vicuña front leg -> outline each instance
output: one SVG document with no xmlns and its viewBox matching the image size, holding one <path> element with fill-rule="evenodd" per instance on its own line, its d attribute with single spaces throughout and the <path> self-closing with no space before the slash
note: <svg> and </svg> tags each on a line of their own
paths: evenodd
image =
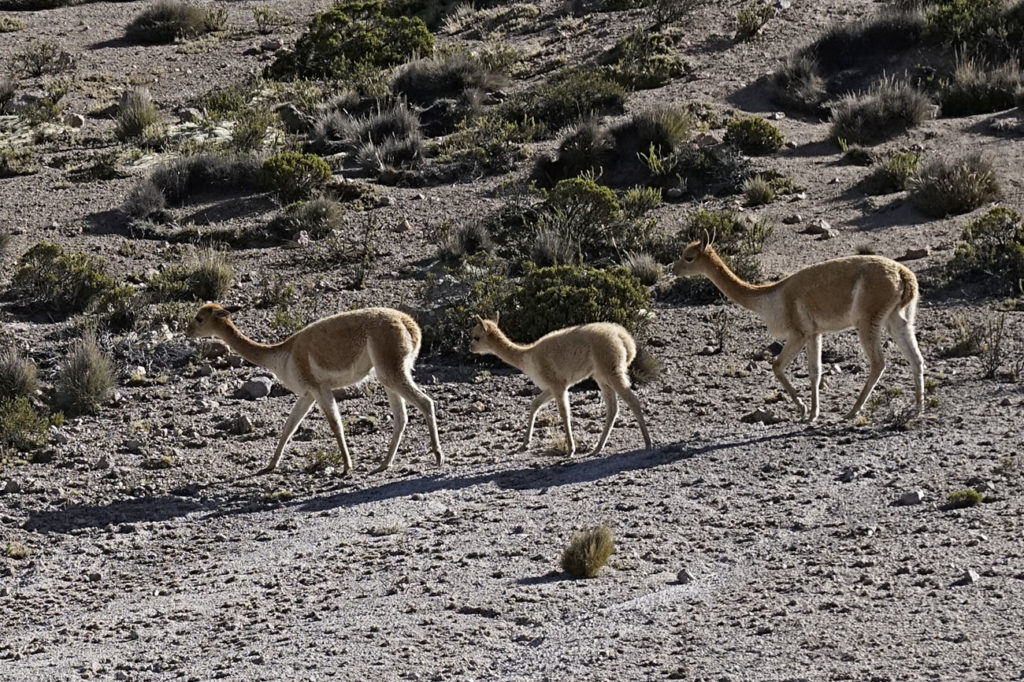
<svg viewBox="0 0 1024 682">
<path fill-rule="evenodd" d="M 807 407 L 799 397 L 796 391 L 786 375 L 785 371 L 802 349 L 805 343 L 805 339 L 802 335 L 789 338 L 785 343 L 782 350 L 773 362 L 773 372 L 799 410 L 799 419 L 804 419 L 807 414 Z"/>
<path fill-rule="evenodd" d="M 345 437 L 344 428 L 332 390 L 329 386 L 319 388 L 316 399 L 318 404 L 322 410 L 335 436 L 343 458 L 343 474 L 347 474 L 353 471 L 352 461 Z"/>
<path fill-rule="evenodd" d="M 858 335 L 862 346 L 869 362 L 869 371 L 865 384 L 852 409 L 847 413 L 846 419 L 854 419 L 864 404 L 877 383 L 885 368 L 885 360 L 881 340 L 880 330 L 877 324 L 871 323 L 858 328 Z"/>
<path fill-rule="evenodd" d="M 567 446 L 567 455 L 571 457 L 575 454 L 576 446 L 572 431 L 571 414 L 568 397 L 568 389 L 562 389 L 556 395 L 556 401 L 558 408 L 564 427 Z"/>
<path fill-rule="evenodd" d="M 394 423 L 392 436 L 387 455 L 380 465 L 372 473 L 382 472 L 390 467 L 393 461 L 408 421 L 405 400 L 392 389 L 385 388 L 393 416 Z"/>
<path fill-rule="evenodd" d="M 822 340 L 821 335 L 816 334 L 809 337 L 805 347 L 809 375 L 811 387 L 811 404 L 810 413 L 807 418 L 807 422 L 813 422 L 819 417 L 819 397 L 822 372 L 821 361 Z"/>
<path fill-rule="evenodd" d="M 536 416 L 541 407 L 552 399 L 552 391 L 545 389 L 531 401 L 528 416 L 528 422 L 525 437 L 520 449 L 521 452 L 528 450 L 532 441 Z"/>
<path fill-rule="evenodd" d="M 297 428 L 308 413 L 314 401 L 314 397 L 310 394 L 299 397 L 283 427 L 274 453 L 268 465 L 258 473 L 265 474 L 274 471 L 279 463 L 285 448 Z"/>
</svg>

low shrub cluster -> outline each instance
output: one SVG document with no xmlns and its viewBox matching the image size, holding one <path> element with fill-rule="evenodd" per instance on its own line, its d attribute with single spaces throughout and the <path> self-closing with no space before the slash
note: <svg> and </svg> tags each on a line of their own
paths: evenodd
<svg viewBox="0 0 1024 682">
<path fill-rule="evenodd" d="M 962 232 L 961 239 L 948 266 L 948 272 L 951 279 L 958 282 L 980 281 L 988 284 L 986 290 L 996 294 L 1021 295 L 1024 291 L 1024 219 L 1018 211 L 1004 207 L 996 207 L 966 224 Z"/>
<path fill-rule="evenodd" d="M 864 186 L 869 193 L 880 195 L 889 194 L 907 189 L 911 178 L 920 172 L 921 166 L 920 154 L 914 152 L 898 152 L 890 156 L 865 179 Z"/>
<path fill-rule="evenodd" d="M 330 9 L 314 16 L 306 31 L 297 41 L 294 50 L 279 57 L 267 69 L 267 76 L 281 80 L 300 78 L 313 79 L 345 79 L 358 75 L 360 71 L 393 67 L 406 61 L 413 55 L 429 55 L 433 49 L 433 37 L 422 19 L 406 15 L 401 3 L 378 0 L 341 0 Z"/>
<path fill-rule="evenodd" d="M 1012 108 L 1024 88 L 1024 74 L 1016 58 L 993 67 L 976 58 L 965 58 L 959 60 L 951 79 L 941 85 L 939 95 L 943 116 L 964 116 L 999 111 Z"/>
<path fill-rule="evenodd" d="M 932 116 L 932 104 L 926 95 L 909 84 L 891 79 L 885 79 L 879 83 L 868 94 L 860 96 L 849 96 L 841 100 L 833 109 L 832 136 L 850 143 L 871 144 L 883 141 L 911 129 Z"/>
<path fill-rule="evenodd" d="M 102 261 L 83 254 L 67 253 L 58 245 L 40 241 L 19 258 L 11 285 L 12 290 L 23 304 L 39 304 L 59 313 L 73 313 L 85 311 L 97 296 L 115 287 L 115 282 L 107 273 Z"/>
<path fill-rule="evenodd" d="M 106 399 L 114 384 L 114 375 L 113 364 L 109 356 L 99 348 L 95 336 L 88 334 L 72 344 L 60 365 L 54 384 L 54 404 L 68 416 L 95 413 Z"/>
<path fill-rule="evenodd" d="M 325 238 L 343 227 L 343 208 L 336 200 L 321 197 L 294 203 L 286 207 L 284 211 L 270 220 L 258 235 L 268 240 L 295 240 L 302 231 L 311 239 L 317 240 Z"/>
<path fill-rule="evenodd" d="M 344 99 L 339 99 L 323 111 L 316 121 L 310 148 L 325 153 L 349 152 L 359 167 L 370 173 L 379 172 L 386 169 L 418 167 L 424 155 L 424 144 L 418 115 L 403 102 L 377 103 L 374 109 L 364 111 L 365 107 L 354 108 Z"/>
<path fill-rule="evenodd" d="M 683 73 L 683 64 L 677 55 L 669 37 L 665 34 L 657 33 L 638 27 L 618 41 L 602 58 L 602 62 L 607 65 L 606 72 L 625 89 L 638 90 L 657 88 L 665 85 Z"/>
<path fill-rule="evenodd" d="M 930 161 L 920 172 L 909 180 L 910 198 L 914 205 L 924 214 L 936 218 L 967 213 L 996 199 L 1001 191 L 998 179 L 991 162 L 979 154 L 974 154 L 952 161 L 943 159 Z"/>
<path fill-rule="evenodd" d="M 157 302 L 182 301 L 212 301 L 220 299 L 226 294 L 234 279 L 234 272 L 222 254 L 215 251 L 205 251 L 197 257 L 192 264 L 167 267 L 151 280 L 149 287 L 150 296 Z"/>
<path fill-rule="evenodd" d="M 627 93 L 626 89 L 601 69 L 564 69 L 535 86 L 514 96 L 502 104 L 499 109 L 504 119 L 515 122 L 532 120 L 542 124 L 551 132 L 556 132 L 579 119 L 594 114 L 621 113 Z"/>
<path fill-rule="evenodd" d="M 332 176 L 330 166 L 321 158 L 313 154 L 294 152 L 284 152 L 266 159 L 262 166 L 263 181 L 266 188 L 276 193 L 281 200 L 286 203 L 307 199 L 325 188 Z"/>
<path fill-rule="evenodd" d="M 143 44 L 169 43 L 179 39 L 193 38 L 205 34 L 222 30 L 226 27 L 227 12 L 223 9 L 211 10 L 192 3 L 179 0 L 157 0 L 138 15 L 125 29 L 125 37 L 131 42 Z"/>
<path fill-rule="evenodd" d="M 782 147 L 784 143 L 784 138 L 775 125 L 763 118 L 751 116 L 734 119 L 728 123 L 724 138 L 725 142 L 734 146 L 744 153 L 750 155 L 764 155 L 772 153 Z"/>
</svg>

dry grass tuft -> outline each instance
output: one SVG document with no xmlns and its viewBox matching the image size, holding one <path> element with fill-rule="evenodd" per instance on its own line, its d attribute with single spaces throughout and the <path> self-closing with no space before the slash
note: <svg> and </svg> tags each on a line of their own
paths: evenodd
<svg viewBox="0 0 1024 682">
<path fill-rule="evenodd" d="M 574 578 L 594 578 L 607 562 L 614 551 L 614 543 L 611 530 L 606 524 L 598 526 L 575 533 L 572 538 L 569 545 L 563 552 L 561 559 L 561 566 L 564 571 Z"/>
</svg>

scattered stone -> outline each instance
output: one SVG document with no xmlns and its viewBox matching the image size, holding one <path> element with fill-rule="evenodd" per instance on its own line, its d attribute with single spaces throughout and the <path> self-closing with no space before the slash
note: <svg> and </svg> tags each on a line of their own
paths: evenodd
<svg viewBox="0 0 1024 682">
<path fill-rule="evenodd" d="M 897 505 L 902 506 L 909 506 L 918 505 L 923 502 L 925 495 L 924 491 L 913 491 L 902 495 L 897 501 Z"/>
<path fill-rule="evenodd" d="M 966 482 L 967 487 L 971 488 L 980 493 L 992 493 L 996 492 L 996 488 L 992 482 L 980 477 L 971 477 Z"/>
<path fill-rule="evenodd" d="M 855 467 L 845 467 L 838 477 L 839 482 L 847 483 L 851 482 L 856 476 L 858 472 Z"/>
<path fill-rule="evenodd" d="M 311 243 L 312 241 L 307 231 L 305 230 L 300 230 L 294 241 L 297 246 L 305 246 Z"/>
<path fill-rule="evenodd" d="M 400 234 L 405 233 L 411 231 L 412 227 L 411 223 L 408 219 L 404 219 L 395 226 L 394 232 Z"/>
<path fill-rule="evenodd" d="M 380 206 L 387 207 L 391 206 L 395 204 L 395 198 L 386 195 L 381 197 L 379 201 Z"/>
<path fill-rule="evenodd" d="M 792 5 L 791 0 L 777 0 L 774 4 L 775 8 L 782 10 L 789 9 Z"/>
<path fill-rule="evenodd" d="M 286 103 L 277 108 L 277 112 L 281 119 L 287 131 L 295 133 L 307 133 L 313 130 L 315 123 L 313 118 L 299 109 L 298 107 L 291 103 Z"/>
<path fill-rule="evenodd" d="M 258 47 L 254 45 L 250 45 L 249 47 L 245 49 L 242 53 L 243 56 L 252 56 L 257 55 L 261 53 L 261 51 Z"/>
<path fill-rule="evenodd" d="M 97 571 L 90 571 L 87 575 L 87 579 L 91 582 L 99 582 L 102 578 L 102 574 Z"/>
<path fill-rule="evenodd" d="M 741 416 L 740 421 L 744 423 L 761 423 L 765 425 L 771 425 L 779 423 L 785 420 L 769 410 L 764 410 L 758 409 Z"/>
<path fill-rule="evenodd" d="M 831 229 L 820 234 L 819 240 L 829 240 L 837 237 L 839 233 L 835 230 Z"/>
<path fill-rule="evenodd" d="M 265 40 L 261 43 L 260 48 L 263 52 L 275 52 L 283 47 L 283 41 L 278 38 L 272 38 Z"/>
<path fill-rule="evenodd" d="M 18 494 L 22 492 L 22 488 L 21 484 L 17 481 L 13 479 L 8 479 L 4 486 L 2 490 L 4 494 Z"/>
<path fill-rule="evenodd" d="M 722 143 L 724 139 L 724 135 L 722 132 L 714 131 L 707 131 L 698 136 L 695 140 L 695 144 L 699 147 L 704 148 L 716 146 Z"/>
<path fill-rule="evenodd" d="M 956 583 L 958 585 L 970 585 L 977 584 L 980 580 L 980 575 L 972 569 L 968 569 Z"/>
<path fill-rule="evenodd" d="M 656 336 L 652 336 L 648 341 L 648 345 L 655 348 L 662 348 L 668 346 L 668 341 L 662 337 Z"/>
<path fill-rule="evenodd" d="M 810 222 L 804 231 L 804 233 L 814 235 L 823 235 L 832 231 L 832 227 L 829 222 L 822 218 L 816 218 Z"/>
<path fill-rule="evenodd" d="M 786 118 L 786 114 L 782 111 L 772 112 L 768 117 L 771 120 L 782 120 Z"/>
<path fill-rule="evenodd" d="M 786 217 L 781 221 L 785 224 L 798 224 L 803 221 L 803 217 L 799 214 L 792 214 Z"/>
<path fill-rule="evenodd" d="M 252 400 L 266 397 L 270 395 L 273 386 L 273 382 L 269 377 L 259 376 L 251 379 L 244 384 L 240 390 L 242 397 Z"/>
<path fill-rule="evenodd" d="M 930 249 L 927 247 L 912 249 L 908 249 L 904 255 L 898 259 L 902 261 L 909 260 L 916 260 L 924 258 L 930 255 Z"/>
<path fill-rule="evenodd" d="M 179 110 L 178 113 L 179 118 L 182 122 L 189 123 L 198 123 L 204 119 L 204 114 L 197 108 L 189 107 Z"/>
<path fill-rule="evenodd" d="M 65 125 L 75 129 L 79 129 L 83 127 L 85 123 L 85 118 L 83 115 L 74 113 L 66 113 L 62 120 Z"/>
<path fill-rule="evenodd" d="M 697 579 L 688 568 L 684 568 L 678 572 L 677 577 L 677 582 L 681 584 L 688 584 L 695 581 Z"/>
<path fill-rule="evenodd" d="M 105 470 L 110 468 L 111 464 L 109 459 L 106 455 L 103 455 L 94 463 L 93 468 L 96 470 Z"/>
<path fill-rule="evenodd" d="M 230 432 L 236 435 L 242 435 L 250 433 L 254 431 L 254 425 L 251 420 L 247 415 L 241 414 L 231 420 L 229 428 Z"/>
<path fill-rule="evenodd" d="M 671 199 L 679 199 L 683 197 L 684 193 L 682 189 L 678 187 L 671 187 L 665 191 L 666 198 Z"/>
</svg>

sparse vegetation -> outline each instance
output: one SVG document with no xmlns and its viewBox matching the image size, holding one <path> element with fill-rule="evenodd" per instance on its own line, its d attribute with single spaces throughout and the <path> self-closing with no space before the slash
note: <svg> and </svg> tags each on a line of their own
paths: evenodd
<svg viewBox="0 0 1024 682">
<path fill-rule="evenodd" d="M 744 182 L 742 189 L 747 206 L 760 206 L 772 203 L 775 199 L 776 195 L 775 190 L 771 182 L 760 176 L 754 176 Z"/>
<path fill-rule="evenodd" d="M 932 116 L 932 104 L 926 95 L 907 83 L 886 78 L 865 96 L 849 96 L 841 100 L 833 109 L 832 134 L 836 139 L 843 139 L 850 143 L 871 144 L 891 138 L 920 124 Z"/>
<path fill-rule="evenodd" d="M 623 87 L 629 90 L 637 90 L 657 88 L 665 85 L 683 73 L 683 64 L 677 55 L 670 39 L 666 34 L 654 33 L 639 27 L 618 41 L 612 49 L 601 58 L 607 66 L 607 72 Z"/>
<path fill-rule="evenodd" d="M 1012 108 L 1024 87 L 1024 73 L 1016 59 L 1006 62 L 994 67 L 977 58 L 960 58 L 951 80 L 943 84 L 939 93 L 942 112 L 944 116 L 962 116 L 999 111 Z"/>
<path fill-rule="evenodd" d="M 251 155 L 228 152 L 201 152 L 168 161 L 157 167 L 142 184 L 149 184 L 159 192 L 165 204 L 180 205 L 192 195 L 208 191 L 222 191 L 235 192 L 241 190 L 258 188 L 261 178 L 259 161 Z M 126 213 L 130 207 L 139 212 L 161 202 L 150 187 L 139 187 L 137 196 L 131 197 L 125 207 Z M 128 213 L 142 217 L 140 213 Z"/>
<path fill-rule="evenodd" d="M 263 174 L 266 187 L 277 194 L 285 203 L 306 199 L 323 189 L 331 178 L 331 170 L 328 164 L 316 155 L 296 152 L 283 152 L 267 159 L 263 164 Z"/>
<path fill-rule="evenodd" d="M 46 75 L 51 75 L 70 70 L 74 66 L 74 61 L 70 54 L 61 51 L 58 45 L 47 41 L 32 42 L 20 52 L 14 55 L 13 64 L 16 73 L 21 73 L 29 77 L 37 78 Z"/>
<path fill-rule="evenodd" d="M 632 252 L 627 254 L 622 264 L 629 271 L 645 286 L 653 286 L 661 277 L 663 273 L 663 268 L 650 254 L 644 253 Z"/>
<path fill-rule="evenodd" d="M 921 166 L 920 154 L 913 152 L 899 152 L 893 154 L 869 175 L 865 180 L 865 187 L 870 193 L 882 195 L 906 190 L 910 179 L 920 172 Z"/>
<path fill-rule="evenodd" d="M 138 140 L 151 136 L 153 130 L 161 125 L 162 118 L 148 90 L 144 88 L 134 88 L 123 93 L 117 112 L 115 133 L 120 140 Z"/>
<path fill-rule="evenodd" d="M 1000 206 L 991 209 L 984 214 L 968 222 L 963 229 L 960 242 L 948 267 L 949 275 L 952 280 L 961 282 L 982 281 L 989 285 L 984 288 L 987 292 L 1019 295 L 1024 292 L 1024 219 L 1018 211 Z"/>
<path fill-rule="evenodd" d="M 225 9 L 210 10 L 193 3 L 179 0 L 157 0 L 140 13 L 125 29 L 125 37 L 131 42 L 143 44 L 152 44 L 169 43 L 179 39 L 186 39 L 225 29 L 227 14 Z"/>
<path fill-rule="evenodd" d="M 786 64 L 772 76 L 770 93 L 773 100 L 788 111 L 813 115 L 822 113 L 824 103 L 828 96 L 823 78 L 819 72 L 819 66 L 812 56 L 797 55 L 789 58 Z"/>
<path fill-rule="evenodd" d="M 601 70 L 565 69 L 535 86 L 506 101 L 501 107 L 502 114 L 506 120 L 517 122 L 531 119 L 546 126 L 550 131 L 555 132 L 588 115 L 599 113 L 615 113 L 621 111 L 627 94 L 626 89 Z"/>
<path fill-rule="evenodd" d="M 765 2 L 759 2 L 755 0 L 742 7 L 737 13 L 736 18 L 737 27 L 735 35 L 736 41 L 745 41 L 750 40 L 757 36 L 761 31 L 774 16 L 774 9 L 771 3 Z"/>
<path fill-rule="evenodd" d="M 35 364 L 29 359 L 24 358 L 14 347 L 6 347 L 0 351 L 0 401 L 32 397 L 38 389 L 38 374 Z"/>
<path fill-rule="evenodd" d="M 200 254 L 192 264 L 169 266 L 150 282 L 149 290 L 153 298 L 158 302 L 179 301 L 212 301 L 221 299 L 230 287 L 234 279 L 234 271 L 221 253 L 209 250 Z"/>
<path fill-rule="evenodd" d="M 751 155 L 760 155 L 769 154 L 779 149 L 784 144 L 784 138 L 775 125 L 761 117 L 746 117 L 733 120 L 729 122 L 724 139 L 726 143 L 733 145 L 746 154 Z"/>
<path fill-rule="evenodd" d="M 930 161 L 921 171 L 910 179 L 909 184 L 911 201 L 922 213 L 935 218 L 957 215 L 971 211 L 996 199 L 1001 191 L 993 166 L 989 160 L 979 154 L 974 154 L 952 161 L 942 159 Z"/>
<path fill-rule="evenodd" d="M 262 231 L 264 237 L 282 240 L 295 240 L 303 231 L 311 239 L 317 240 L 325 238 L 341 228 L 344 223 L 344 210 L 340 204 L 332 199 L 322 197 L 294 203 L 290 205 L 281 213 L 273 218 Z"/>
<path fill-rule="evenodd" d="M 972 488 L 956 491 L 948 495 L 946 507 L 949 509 L 961 509 L 979 505 L 983 500 L 983 495 Z"/>
<path fill-rule="evenodd" d="M 0 397 L 0 466 L 5 462 L 4 455 L 6 451 L 25 451 L 44 445 L 48 438 L 48 421 L 37 412 L 29 398 L 23 397 L 7 398 Z"/>
<path fill-rule="evenodd" d="M 596 576 L 614 552 L 614 543 L 611 530 L 608 526 L 603 524 L 574 534 L 568 546 L 563 552 L 561 559 L 562 570 L 574 578 L 592 578 Z"/>
<path fill-rule="evenodd" d="M 107 354 L 100 349 L 95 336 L 91 334 L 87 334 L 71 345 L 58 370 L 54 384 L 54 398 L 55 406 L 69 416 L 95 413 L 107 398 L 114 383 L 114 373 L 112 361 Z"/>
<path fill-rule="evenodd" d="M 12 289 L 23 304 L 33 303 L 40 304 L 60 313 L 83 312 L 96 296 L 114 287 L 116 282 L 106 273 L 105 265 L 101 261 L 83 254 L 65 253 L 61 247 L 47 242 L 39 242 L 19 258 L 12 282 Z"/>
</svg>

